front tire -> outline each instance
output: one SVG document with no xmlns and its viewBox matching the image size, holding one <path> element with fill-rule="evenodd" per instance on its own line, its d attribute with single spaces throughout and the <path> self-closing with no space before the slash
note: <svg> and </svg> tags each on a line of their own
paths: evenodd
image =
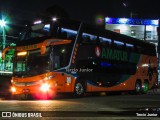
<svg viewBox="0 0 160 120">
<path fill-rule="evenodd" d="M 78 80 L 75 84 L 74 89 L 74 93 L 75 97 L 83 97 L 85 92 L 85 86 L 83 82 L 79 81 Z"/>
</svg>

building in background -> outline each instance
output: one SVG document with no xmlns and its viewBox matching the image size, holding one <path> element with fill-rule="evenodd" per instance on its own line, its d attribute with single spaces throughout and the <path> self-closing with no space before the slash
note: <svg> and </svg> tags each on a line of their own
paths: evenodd
<svg viewBox="0 0 160 120">
<path fill-rule="evenodd" d="M 157 46 L 158 40 L 157 28 L 159 24 L 159 20 L 141 19 L 125 18 L 112 18 L 106 17 L 105 20 L 105 29 L 109 30 L 130 36 L 141 40 L 146 40 L 144 41 L 155 43 Z"/>
<path fill-rule="evenodd" d="M 158 45 L 158 35 L 157 28 L 159 25 L 159 19 L 153 19 L 155 20 L 147 19 L 142 19 L 126 18 L 112 18 L 106 17 L 105 20 L 105 29 L 113 31 L 121 34 L 125 34 L 125 35 L 133 37 L 138 39 L 143 40 L 147 42 L 153 43 L 156 45 L 156 49 Z M 159 55 L 157 50 L 157 56 L 159 60 L 159 69 L 158 67 L 159 74 L 159 78 L 158 78 L 160 82 L 160 53 Z"/>
</svg>

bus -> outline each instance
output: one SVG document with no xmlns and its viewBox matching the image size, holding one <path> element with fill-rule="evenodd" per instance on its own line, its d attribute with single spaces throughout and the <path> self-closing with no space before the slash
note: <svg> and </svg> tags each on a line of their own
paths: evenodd
<svg viewBox="0 0 160 120">
<path fill-rule="evenodd" d="M 59 19 L 56 21 L 43 21 L 26 28 L 21 34 L 19 41 L 15 47 L 8 47 L 3 50 L 2 58 L 4 58 L 7 51 L 11 49 L 14 49 L 13 66 L 13 73 L 11 81 L 11 91 L 12 95 L 33 95 L 37 97 L 47 96 L 47 97 L 55 95 L 58 93 L 73 93 L 77 97 L 82 97 L 85 93 L 98 92 L 114 92 L 131 91 L 137 94 L 142 93 L 146 93 L 156 85 L 158 81 L 157 70 L 158 64 L 155 45 L 141 40 L 100 28 L 81 22 L 70 20 L 63 20 Z"/>
</svg>

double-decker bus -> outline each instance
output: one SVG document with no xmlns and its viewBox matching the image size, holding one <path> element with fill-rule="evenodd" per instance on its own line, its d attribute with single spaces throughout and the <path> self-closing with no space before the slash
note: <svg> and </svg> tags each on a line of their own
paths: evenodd
<svg viewBox="0 0 160 120">
<path fill-rule="evenodd" d="M 133 91 L 136 93 L 147 93 L 148 90 L 153 88 L 157 82 L 157 61 L 155 45 L 150 43 L 117 33 L 107 30 L 100 29 L 90 25 L 83 23 L 70 20 L 56 20 L 58 21 L 43 22 L 32 26 L 25 29 L 21 34 L 20 40 L 15 47 L 8 47 L 3 50 L 3 58 L 5 57 L 5 53 L 10 49 L 14 49 L 15 53 L 13 59 L 13 75 L 11 81 L 12 85 L 11 87 L 12 95 L 26 95 L 31 94 L 37 96 L 52 96 L 56 93 L 73 93 L 75 96 L 80 97 L 87 93 L 91 92 L 95 92 L 126 91 Z"/>
</svg>

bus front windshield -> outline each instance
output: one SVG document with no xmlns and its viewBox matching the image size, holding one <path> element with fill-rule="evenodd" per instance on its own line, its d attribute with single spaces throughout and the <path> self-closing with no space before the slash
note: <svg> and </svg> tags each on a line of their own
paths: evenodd
<svg viewBox="0 0 160 120">
<path fill-rule="evenodd" d="M 15 76 L 32 76 L 45 73 L 50 71 L 49 68 L 49 63 L 50 65 L 49 58 L 49 53 L 47 50 L 46 54 L 42 55 L 40 52 L 40 50 L 32 50 L 34 51 L 29 51 L 25 54 L 27 55 L 18 55 L 18 52 L 17 54 L 15 62 L 14 73 Z"/>
<path fill-rule="evenodd" d="M 40 49 L 25 52 L 17 52 L 17 54 L 14 61 L 14 70 L 13 72 L 14 76 L 23 77 L 21 76 L 26 77 L 33 76 L 46 73 L 51 71 L 54 70 L 59 69 L 65 67 L 69 64 L 72 48 L 73 47 L 72 44 L 65 44 L 63 45 L 56 45 L 51 47 L 47 47 L 46 52 L 45 54 L 41 54 L 41 53 Z"/>
</svg>

